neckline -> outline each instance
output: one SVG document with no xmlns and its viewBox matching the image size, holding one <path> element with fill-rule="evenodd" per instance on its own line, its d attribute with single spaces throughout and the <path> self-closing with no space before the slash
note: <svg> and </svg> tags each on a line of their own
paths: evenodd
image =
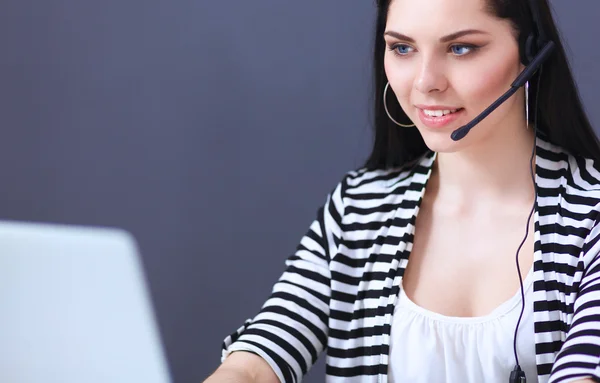
<svg viewBox="0 0 600 383">
<path fill-rule="evenodd" d="M 384 329 L 381 345 L 386 346 L 390 345 L 392 323 L 394 318 L 394 309 L 398 301 L 400 286 L 402 279 L 402 272 L 406 267 L 409 261 L 410 247 L 412 243 L 411 237 L 414 233 L 414 225 L 420 202 L 430 174 L 432 162 L 435 161 L 436 152 L 428 150 L 425 154 L 414 162 L 409 168 L 407 173 L 402 172 L 402 181 L 408 181 L 407 189 L 411 191 L 403 196 L 414 204 L 411 215 L 394 216 L 410 222 L 400 228 L 398 247 L 394 255 L 396 261 L 391 264 L 384 286 L 390 293 L 380 297 L 380 303 L 377 310 L 378 322 Z M 540 175 L 538 171 L 547 169 L 561 171 L 565 170 L 564 162 L 565 158 L 562 157 L 563 149 L 554 145 L 541 130 L 537 128 L 536 144 L 535 186 L 540 187 Z M 542 243 L 551 243 L 552 239 L 542 239 L 539 218 L 538 194 L 534 210 L 534 230 L 532 234 L 534 238 L 534 269 L 537 261 L 541 261 L 544 254 L 541 247 Z M 387 370 L 390 363 L 386 353 L 380 353 L 379 383 L 383 383 L 387 378 Z M 565 187 L 566 181 L 564 176 L 552 176 L 544 178 L 545 186 L 549 188 L 549 183 L 557 188 Z M 535 280 L 544 280 L 545 276 L 540 269 L 532 273 L 529 283 L 529 289 Z M 527 308 L 531 309 L 535 303 L 543 299 L 529 291 L 529 300 Z M 550 215 L 545 214 L 545 225 L 553 222 Z M 534 317 L 540 318 L 541 312 L 534 312 Z M 559 153 L 562 159 L 555 158 Z M 540 341 L 536 333 L 536 342 Z M 387 187 L 394 187 L 391 183 Z M 401 181 L 396 179 L 393 183 Z M 558 198 L 562 198 L 559 192 Z"/>
<path fill-rule="evenodd" d="M 401 294 L 404 299 L 411 307 L 432 319 L 457 323 L 481 323 L 493 320 L 501 316 L 508 314 L 517 304 L 521 302 L 521 292 L 519 288 L 513 296 L 501 304 L 489 313 L 483 316 L 473 317 L 460 317 L 446 316 L 423 308 L 412 302 L 404 292 L 402 285 L 402 276 L 399 279 L 399 292 L 394 295 L 396 300 L 394 306 L 394 310 L 398 303 Z M 429 150 L 417 162 L 417 166 L 427 169 L 422 178 L 411 181 L 421 185 L 416 196 L 416 202 L 409 227 L 408 234 L 415 235 L 416 220 L 430 179 L 434 163 L 437 159 L 437 152 Z M 529 234 L 533 236 L 534 244 L 534 263 L 535 261 L 535 253 L 540 249 L 536 249 L 536 243 L 539 239 L 538 227 L 539 211 L 537 189 L 539 184 L 538 171 L 540 156 L 538 150 L 542 143 L 546 142 L 544 133 L 538 129 L 535 138 L 535 151 L 534 183 L 536 191 L 536 197 L 532 219 L 534 228 Z M 533 282 L 534 265 L 532 265 L 528 273 L 523 281 L 523 289 L 526 295 Z M 410 261 L 410 250 L 408 256 L 402 267 L 404 270 Z M 413 242 L 412 237 L 405 242 L 412 247 Z M 417 172 L 415 167 L 411 171 L 413 178 Z"/>
<path fill-rule="evenodd" d="M 468 317 L 448 316 L 423 308 L 411 300 L 406 294 L 400 281 L 399 301 L 395 305 L 403 305 L 422 316 L 437 322 L 441 322 L 459 324 L 480 324 L 493 321 L 507 315 L 519 306 L 522 300 L 520 287 L 515 294 L 507 300 L 502 303 L 486 315 L 473 317 Z M 526 297 L 533 284 L 534 267 L 532 265 L 528 273 L 523 281 L 523 290 Z M 526 304 L 533 303 L 526 300 Z"/>
</svg>

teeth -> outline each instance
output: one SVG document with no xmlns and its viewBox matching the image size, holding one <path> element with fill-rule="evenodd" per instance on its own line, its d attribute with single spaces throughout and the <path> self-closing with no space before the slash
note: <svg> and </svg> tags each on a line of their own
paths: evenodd
<svg viewBox="0 0 600 383">
<path fill-rule="evenodd" d="M 434 117 L 440 117 L 444 115 L 450 114 L 455 112 L 459 109 L 456 109 L 452 110 L 424 110 L 424 112 L 427 116 Z"/>
</svg>

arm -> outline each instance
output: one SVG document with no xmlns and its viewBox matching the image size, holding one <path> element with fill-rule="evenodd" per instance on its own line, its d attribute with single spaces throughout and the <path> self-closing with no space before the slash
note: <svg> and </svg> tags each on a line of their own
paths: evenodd
<svg viewBox="0 0 600 383">
<path fill-rule="evenodd" d="M 584 272 L 578 287 L 578 293 L 574 303 L 573 316 L 565 341 L 555 359 L 550 378 L 548 383 L 600 382 L 600 225 L 597 218 L 596 222 L 586 239 L 582 248 L 578 266 L 578 272 Z"/>
<path fill-rule="evenodd" d="M 223 361 L 234 351 L 249 351 L 261 357 L 272 369 L 281 383 L 298 383 L 312 366 L 327 345 L 331 273 L 329 267 L 331 257 L 337 253 L 337 247 L 341 237 L 341 219 L 343 215 L 343 194 L 345 187 L 343 181 L 328 195 L 327 200 L 293 254 L 287 258 L 285 270 L 273 287 L 272 292 L 257 315 L 224 340 L 222 354 Z"/>
<path fill-rule="evenodd" d="M 203 383 L 279 383 L 279 380 L 273 370 L 265 360 L 258 356 L 248 352 L 239 351 L 231 354 L 214 373 Z"/>
</svg>

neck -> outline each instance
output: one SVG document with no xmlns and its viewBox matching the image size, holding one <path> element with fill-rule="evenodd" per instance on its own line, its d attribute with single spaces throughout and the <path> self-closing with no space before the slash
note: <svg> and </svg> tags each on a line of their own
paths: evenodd
<svg viewBox="0 0 600 383">
<path fill-rule="evenodd" d="M 534 166 L 535 158 L 530 163 L 535 138 L 533 128 L 526 129 L 523 124 L 519 129 L 513 129 L 494 135 L 471 147 L 456 153 L 438 153 L 432 172 L 433 190 L 444 200 L 448 198 L 458 205 L 473 204 L 479 202 L 487 203 L 488 201 L 518 203 L 530 203 L 533 198 L 533 188 L 530 166 Z"/>
</svg>

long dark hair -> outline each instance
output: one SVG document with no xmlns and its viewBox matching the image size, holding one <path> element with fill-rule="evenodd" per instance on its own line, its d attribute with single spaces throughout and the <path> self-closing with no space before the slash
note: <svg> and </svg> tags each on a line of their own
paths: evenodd
<svg viewBox="0 0 600 383">
<path fill-rule="evenodd" d="M 547 0 L 539 0 L 539 4 L 543 28 L 548 38 L 554 42 L 556 47 L 550 58 L 546 61 L 541 72 L 538 72 L 530 82 L 530 111 L 538 106 L 538 114 L 537 129 L 542 131 L 550 142 L 555 143 L 573 154 L 600 161 L 600 144 L 585 112 L 550 7 Z M 428 150 L 417 128 L 400 128 L 388 118 L 384 108 L 382 96 L 387 79 L 384 68 L 385 41 L 383 37 L 385 30 L 390 0 L 376 0 L 378 9 L 375 29 L 373 73 L 374 77 L 374 141 L 372 151 L 365 164 L 365 168 L 376 169 L 399 167 L 420 157 Z M 532 30 L 534 23 L 528 3 L 523 0 L 486 0 L 489 13 L 499 18 L 510 20 L 517 35 L 522 36 Z M 409 119 L 394 98 L 388 95 L 387 104 L 391 115 L 399 122 L 408 123 Z M 535 92 L 539 81 L 539 104 Z M 534 113 L 530 112 L 530 120 L 533 120 Z"/>
</svg>

